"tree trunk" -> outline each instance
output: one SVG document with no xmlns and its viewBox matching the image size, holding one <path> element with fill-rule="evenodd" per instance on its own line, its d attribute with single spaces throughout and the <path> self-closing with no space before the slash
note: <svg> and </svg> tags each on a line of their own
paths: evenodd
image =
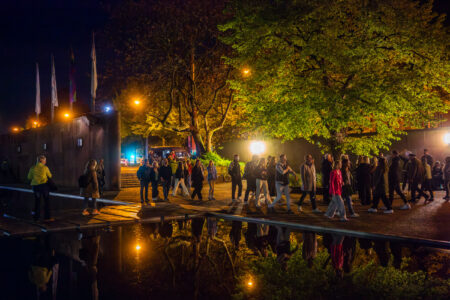
<svg viewBox="0 0 450 300">
<path fill-rule="evenodd" d="M 206 152 L 212 152 L 212 139 L 213 133 L 214 132 L 211 131 L 207 132 L 206 137 Z"/>
</svg>

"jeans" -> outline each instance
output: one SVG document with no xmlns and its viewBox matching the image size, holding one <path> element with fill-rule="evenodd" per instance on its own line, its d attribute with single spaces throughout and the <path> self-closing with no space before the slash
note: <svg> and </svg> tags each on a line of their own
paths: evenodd
<svg viewBox="0 0 450 300">
<path fill-rule="evenodd" d="M 197 183 L 199 184 L 194 185 L 194 190 L 191 197 L 193 200 L 196 194 L 197 195 L 199 200 L 202 200 L 202 196 L 201 192 L 203 187 L 203 184 L 201 183 Z"/>
<path fill-rule="evenodd" d="M 406 197 L 405 196 L 400 188 L 400 183 L 397 181 L 391 181 L 393 182 L 389 182 L 389 200 L 391 204 L 392 205 L 394 198 L 394 192 L 396 192 L 401 198 L 404 202 L 405 203 L 407 203 Z"/>
<path fill-rule="evenodd" d="M 175 184 L 173 190 L 173 196 L 176 196 L 177 191 L 179 186 L 181 185 L 181 186 L 184 196 L 189 196 L 189 192 L 184 182 L 184 178 L 176 178 L 175 180 Z"/>
<path fill-rule="evenodd" d="M 283 194 L 285 195 L 287 204 L 287 209 L 290 210 L 290 196 L 289 185 L 283 185 L 282 182 L 276 182 L 277 198 L 268 206 L 272 208 L 281 198 Z"/>
<path fill-rule="evenodd" d="M 255 201 L 256 205 L 259 205 L 259 201 L 261 190 L 263 191 L 266 201 L 266 205 L 270 205 L 268 204 L 271 203 L 271 199 L 269 194 L 268 196 L 268 180 L 256 179 L 256 199 Z"/>
<path fill-rule="evenodd" d="M 304 191 L 303 190 L 302 195 L 298 203 L 298 204 L 300 207 L 303 203 L 304 199 L 305 199 L 307 194 L 309 194 L 311 203 L 313 209 L 315 209 L 317 208 L 315 199 L 316 193 L 315 191 Z"/>
<path fill-rule="evenodd" d="M 32 187 L 33 189 L 35 200 L 34 219 L 35 221 L 39 220 L 40 216 L 41 204 L 41 197 L 45 198 L 44 199 L 44 219 L 51 219 L 50 215 L 49 190 L 47 184 L 39 184 L 41 185 L 36 185 Z"/>
<path fill-rule="evenodd" d="M 158 187 L 158 183 L 157 181 L 153 181 L 151 182 L 152 186 L 152 199 L 153 201 L 158 200 L 158 193 L 159 195 Z"/>
<path fill-rule="evenodd" d="M 351 195 L 348 195 L 343 197 L 345 201 L 349 211 L 349 214 L 352 215 L 355 213 L 353 208 L 352 203 Z"/>
<path fill-rule="evenodd" d="M 83 210 L 87 209 L 88 208 L 89 198 L 90 197 L 84 197 L 83 204 Z M 91 198 L 92 200 L 93 205 L 93 209 L 97 209 L 96 200 L 96 198 Z"/>
<path fill-rule="evenodd" d="M 236 199 L 235 196 L 236 187 L 238 187 L 238 191 L 237 198 L 240 198 L 242 194 L 242 179 L 240 178 L 232 178 L 232 198 L 233 200 Z"/>
<path fill-rule="evenodd" d="M 256 179 L 250 179 L 252 180 L 247 180 L 247 186 L 244 198 L 244 203 L 247 203 L 250 192 L 256 192 Z"/>
<path fill-rule="evenodd" d="M 341 196 L 342 195 L 332 195 L 332 197 L 331 202 L 330 202 L 326 212 L 325 215 L 330 218 L 333 218 L 337 210 L 339 212 L 340 216 L 341 219 L 346 218 L 345 208 L 343 200 Z"/>
<path fill-rule="evenodd" d="M 164 199 L 165 200 L 167 201 L 169 192 L 171 185 L 171 180 L 165 180 L 167 181 L 162 181 L 162 183 Z"/>
<path fill-rule="evenodd" d="M 146 202 L 148 202 L 148 190 L 149 182 L 144 181 L 140 181 L 140 197 L 141 203 Z M 145 195 L 144 193 L 145 191 Z"/>
<path fill-rule="evenodd" d="M 208 197 L 211 201 L 214 197 L 214 192 L 215 184 L 215 180 L 208 180 L 209 186 L 209 195 Z"/>
</svg>

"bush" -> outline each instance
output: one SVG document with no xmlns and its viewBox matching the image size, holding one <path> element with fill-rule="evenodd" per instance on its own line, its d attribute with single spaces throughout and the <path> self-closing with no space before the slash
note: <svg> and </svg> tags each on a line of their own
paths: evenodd
<svg viewBox="0 0 450 300">
<path fill-rule="evenodd" d="M 231 162 L 232 161 L 223 158 L 215 152 L 206 152 L 208 153 L 204 153 L 200 158 L 200 159 L 204 166 L 206 166 L 208 165 L 210 160 L 213 161 L 216 166 L 219 166 L 228 167 L 228 166 Z"/>
</svg>

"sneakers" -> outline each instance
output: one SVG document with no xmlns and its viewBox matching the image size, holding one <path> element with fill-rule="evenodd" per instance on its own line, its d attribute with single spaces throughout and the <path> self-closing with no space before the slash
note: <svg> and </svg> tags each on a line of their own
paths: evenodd
<svg viewBox="0 0 450 300">
<path fill-rule="evenodd" d="M 350 215 L 350 217 L 355 218 L 361 216 L 359 214 L 355 213 L 354 213 Z"/>
<path fill-rule="evenodd" d="M 322 211 L 318 208 L 314 209 L 313 208 L 313 213 L 321 213 Z"/>
<path fill-rule="evenodd" d="M 298 206 L 298 212 L 302 212 L 303 211 L 301 206 Z"/>
<path fill-rule="evenodd" d="M 97 210 L 99 209 L 94 209 L 91 214 L 93 215 L 97 215 L 101 213 Z"/>
<path fill-rule="evenodd" d="M 377 211 L 377 209 L 373 208 L 369 208 L 368 211 L 370 213 L 376 213 Z"/>
<path fill-rule="evenodd" d="M 403 210 L 407 210 L 411 209 L 411 207 L 409 203 L 406 203 L 398 209 Z"/>
<path fill-rule="evenodd" d="M 345 217 L 344 218 L 340 218 L 340 221 L 343 222 L 349 221 L 349 219 Z"/>
<path fill-rule="evenodd" d="M 383 206 L 379 209 L 382 210 L 386 210 L 388 209 L 384 206 Z"/>
<path fill-rule="evenodd" d="M 384 213 L 385 214 L 393 214 L 394 210 L 393 212 L 393 209 L 387 209 L 389 210 L 385 210 Z"/>
<path fill-rule="evenodd" d="M 89 216 L 90 215 L 88 210 L 86 209 L 84 209 L 82 213 L 83 216 Z"/>
</svg>

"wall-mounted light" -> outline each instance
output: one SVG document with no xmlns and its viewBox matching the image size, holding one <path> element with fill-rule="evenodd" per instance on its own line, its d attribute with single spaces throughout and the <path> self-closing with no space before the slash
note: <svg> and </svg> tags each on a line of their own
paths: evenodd
<svg viewBox="0 0 450 300">
<path fill-rule="evenodd" d="M 47 143 L 44 143 L 42 147 L 44 149 L 42 150 L 47 150 Z"/>
<path fill-rule="evenodd" d="M 78 138 L 77 141 L 77 147 L 81 148 L 83 145 L 83 139 L 82 138 Z"/>
</svg>

